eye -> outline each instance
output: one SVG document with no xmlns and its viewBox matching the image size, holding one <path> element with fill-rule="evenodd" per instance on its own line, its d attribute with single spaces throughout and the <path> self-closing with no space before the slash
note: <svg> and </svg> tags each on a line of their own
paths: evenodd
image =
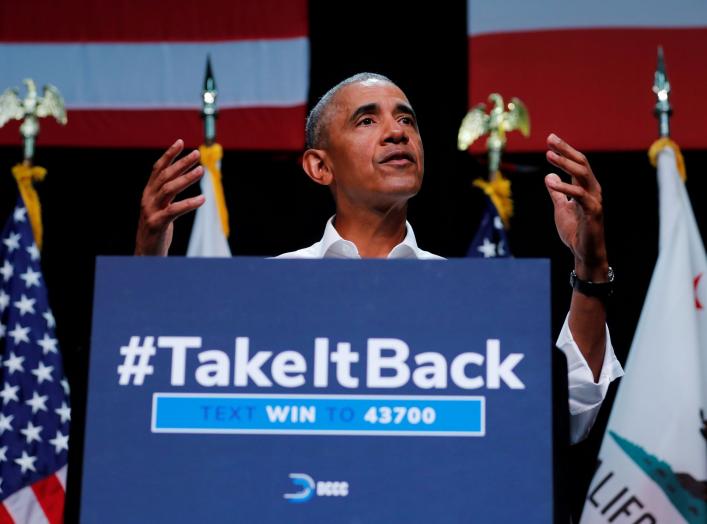
<svg viewBox="0 0 707 524">
<path fill-rule="evenodd" d="M 413 118 L 409 116 L 403 116 L 400 120 L 400 122 L 406 125 L 415 125 L 415 122 Z"/>
<path fill-rule="evenodd" d="M 373 124 L 374 120 L 370 117 L 365 117 L 360 120 L 358 124 L 359 125 L 369 126 L 369 125 Z"/>
</svg>

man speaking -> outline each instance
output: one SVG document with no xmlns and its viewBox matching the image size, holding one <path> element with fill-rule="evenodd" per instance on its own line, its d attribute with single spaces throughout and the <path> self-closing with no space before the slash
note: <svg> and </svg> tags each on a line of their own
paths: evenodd
<svg viewBox="0 0 707 524">
<path fill-rule="evenodd" d="M 306 127 L 307 148 L 303 158 L 303 169 L 314 182 L 330 187 L 336 206 L 336 214 L 327 222 L 322 239 L 314 245 L 279 256 L 286 258 L 385 258 L 438 259 L 443 258 L 418 248 L 411 225 L 406 221 L 408 200 L 420 191 L 424 169 L 424 152 L 415 114 L 404 93 L 385 76 L 362 72 L 345 80 L 326 93 L 308 115 Z M 605 300 L 609 293 L 613 276 L 607 260 L 604 236 L 601 188 L 584 156 L 552 133 L 547 140 L 547 160 L 572 177 L 571 183 L 564 182 L 555 174 L 546 175 L 545 184 L 554 205 L 555 222 L 560 237 L 574 255 L 575 266 L 571 276 L 574 289 L 569 313 L 557 341 L 568 360 L 571 440 L 576 442 L 584 438 L 591 428 L 611 381 L 624 374 L 612 349 L 606 325 Z M 204 203 L 202 195 L 175 202 L 176 196 L 203 176 L 203 168 L 197 165 L 200 153 L 194 151 L 175 162 L 183 147 L 183 141 L 177 140 L 154 165 L 142 198 L 135 254 L 167 256 L 173 233 L 173 221 Z"/>
</svg>

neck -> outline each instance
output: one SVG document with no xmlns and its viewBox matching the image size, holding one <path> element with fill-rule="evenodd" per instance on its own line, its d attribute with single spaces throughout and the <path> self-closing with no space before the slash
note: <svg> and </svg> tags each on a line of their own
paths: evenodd
<svg viewBox="0 0 707 524">
<path fill-rule="evenodd" d="M 366 208 L 344 208 L 337 206 L 335 221 L 335 228 L 341 237 L 354 243 L 362 258 L 386 258 L 393 248 L 405 238 L 406 232 L 407 203 L 382 210 Z"/>
</svg>

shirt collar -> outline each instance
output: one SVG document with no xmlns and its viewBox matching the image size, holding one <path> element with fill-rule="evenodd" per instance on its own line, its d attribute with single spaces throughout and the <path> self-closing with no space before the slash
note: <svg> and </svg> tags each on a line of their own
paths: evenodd
<svg viewBox="0 0 707 524">
<path fill-rule="evenodd" d="M 339 258 L 360 259 L 361 257 L 356 245 L 352 242 L 344 239 L 338 233 L 333 224 L 334 215 L 327 222 L 323 236 L 320 242 L 320 251 L 319 256 L 322 258 Z M 422 252 L 419 248 L 411 225 L 406 220 L 406 235 L 402 242 L 395 246 L 388 255 L 388 259 L 419 259 Z"/>
</svg>

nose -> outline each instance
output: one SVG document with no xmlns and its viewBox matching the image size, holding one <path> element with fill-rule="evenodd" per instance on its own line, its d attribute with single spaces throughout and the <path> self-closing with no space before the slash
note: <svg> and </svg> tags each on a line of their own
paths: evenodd
<svg viewBox="0 0 707 524">
<path fill-rule="evenodd" d="M 395 118 L 391 118 L 384 132 L 383 139 L 384 143 L 403 144 L 407 144 L 409 140 L 408 134 L 403 126 Z"/>
</svg>

